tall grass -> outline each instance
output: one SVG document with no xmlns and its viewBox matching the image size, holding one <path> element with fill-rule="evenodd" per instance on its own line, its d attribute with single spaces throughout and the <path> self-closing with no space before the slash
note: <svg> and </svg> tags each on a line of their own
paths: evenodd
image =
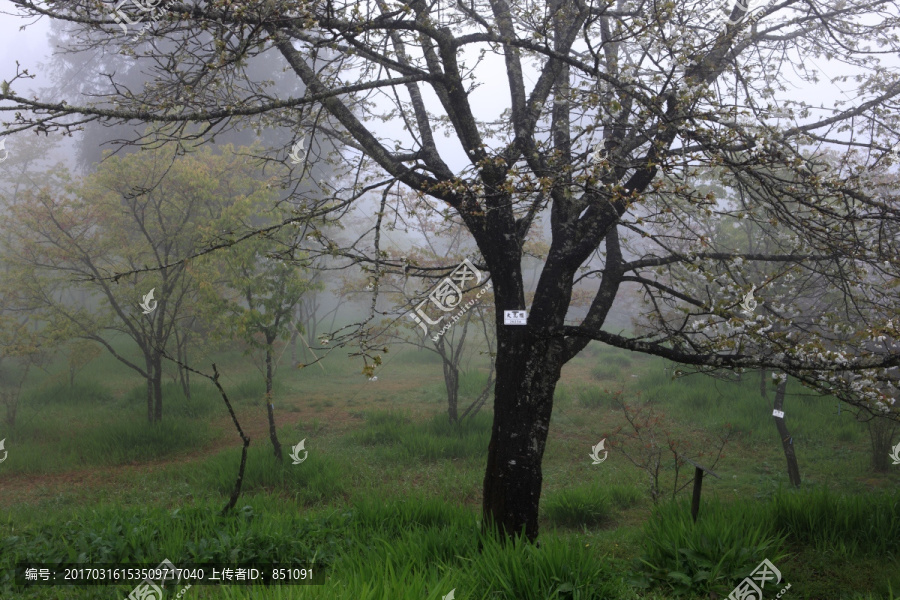
<svg viewBox="0 0 900 600">
<path fill-rule="evenodd" d="M 146 418 L 146 396 L 141 397 L 136 410 L 134 404 L 140 390 L 146 394 L 146 387 L 134 388 L 119 404 L 129 406 L 128 410 L 116 411 L 117 402 L 104 386 L 87 379 L 70 387 L 65 382 L 31 390 L 26 399 L 28 410 L 21 415 L 15 427 L 5 430 L 2 435 L 7 438 L 7 446 L 16 448 L 4 463 L 4 471 L 13 472 L 44 473 L 93 466 L 112 466 L 158 459 L 180 454 L 201 447 L 215 437 L 208 424 L 208 417 L 216 410 L 221 410 L 221 400 L 210 386 L 200 384 L 192 387 L 192 399 L 187 401 L 179 385 L 168 383 L 163 386 L 163 421 L 150 424 Z"/>
<path fill-rule="evenodd" d="M 646 587 L 654 583 L 677 592 L 692 590 L 727 592 L 765 557 L 777 566 L 789 549 L 809 548 L 842 561 L 869 557 L 887 560 L 900 550 L 900 501 L 887 493 L 865 497 L 832 494 L 823 488 L 799 492 L 779 490 L 769 502 L 737 501 L 726 505 L 716 500 L 704 501 L 698 522 L 692 523 L 687 500 L 659 505 L 644 527 L 643 553 L 636 565 L 638 575 L 633 582 Z"/>
<path fill-rule="evenodd" d="M 634 487 L 621 485 L 603 485 L 595 483 L 572 487 L 550 493 L 542 500 L 541 508 L 545 518 L 553 524 L 563 527 L 577 528 L 603 526 L 613 522 L 614 508 L 625 509 L 641 501 L 641 494 Z"/>
<path fill-rule="evenodd" d="M 771 503 L 765 505 L 767 513 L 766 518 L 775 530 L 785 534 L 793 544 L 811 546 L 822 552 L 831 553 L 847 558 L 869 555 L 882 556 L 900 552 L 900 498 L 889 493 L 860 495 L 835 495 L 824 488 L 802 493 L 780 492 L 773 497 Z"/>
<path fill-rule="evenodd" d="M 19 596 L 10 583 L 14 562 L 137 562 L 156 565 L 165 557 L 175 564 L 218 562 L 238 566 L 256 563 L 303 563 L 312 559 L 329 576 L 324 585 L 261 588 L 233 587 L 198 588 L 205 597 L 234 598 L 339 598 L 348 600 L 394 598 L 401 600 L 439 599 L 455 588 L 459 597 L 507 600 L 634 598 L 617 571 L 617 565 L 586 551 L 577 542 L 547 539 L 540 548 L 520 540 L 503 544 L 490 535 L 481 535 L 474 512 L 432 498 L 416 496 L 398 500 L 362 499 L 345 511 L 320 511 L 301 516 L 284 505 L 259 498 L 247 499 L 231 516 L 217 516 L 218 505 L 202 502 L 180 509 L 98 507 L 78 511 L 0 539 L 0 591 L 5 599 Z M 67 588 L 66 599 L 96 598 L 97 588 Z M 103 588 L 112 597 L 125 597 L 134 584 Z"/>
<path fill-rule="evenodd" d="M 642 556 L 634 562 L 639 574 L 632 582 L 641 587 L 649 587 L 654 583 L 678 594 L 701 591 L 727 594 L 739 580 L 748 575 L 763 559 L 767 558 L 776 565 L 786 554 L 782 552 L 786 536 L 775 534 L 770 525 L 757 518 L 763 510 L 751 504 L 750 514 L 739 512 L 734 505 L 724 505 L 712 499 L 704 504 L 701 516 L 695 524 L 691 519 L 689 506 L 686 501 L 673 502 L 658 506 L 644 528 L 645 535 Z"/>
<path fill-rule="evenodd" d="M 430 420 L 420 424 L 412 422 L 410 418 L 399 413 L 378 411 L 365 413 L 366 421 L 361 431 L 350 436 L 359 445 L 377 447 L 379 456 L 382 460 L 411 462 L 458 458 L 480 457 L 485 455 L 490 435 L 492 415 L 483 408 L 477 415 L 464 421 L 461 425 L 451 425 L 445 413 L 437 413 Z"/>
<path fill-rule="evenodd" d="M 279 431 L 279 438 L 283 444 L 284 461 L 280 463 L 275 459 L 272 447 L 267 438 L 249 447 L 246 469 L 242 485 L 242 493 L 249 494 L 266 491 L 279 493 L 291 497 L 300 504 L 309 505 L 333 500 L 342 496 L 349 489 L 345 475 L 349 467 L 339 458 L 317 450 L 314 444 L 306 443 L 307 458 L 297 465 L 289 458 L 290 447 L 283 442 L 287 439 L 286 431 Z M 234 487 L 237 468 L 240 462 L 240 450 L 236 448 L 220 452 L 204 461 L 202 468 L 186 468 L 181 470 L 181 474 L 199 489 L 215 491 L 225 496 L 229 495 Z"/>
</svg>

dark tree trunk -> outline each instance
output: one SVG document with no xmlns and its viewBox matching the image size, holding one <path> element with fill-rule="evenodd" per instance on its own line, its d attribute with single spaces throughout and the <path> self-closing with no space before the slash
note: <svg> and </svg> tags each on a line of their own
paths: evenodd
<svg viewBox="0 0 900 600">
<path fill-rule="evenodd" d="M 152 378 L 151 383 L 153 391 L 154 405 L 154 422 L 161 422 L 162 418 L 162 393 L 161 389 L 162 375 L 162 356 L 158 353 L 154 352 L 152 357 L 153 363 L 153 369 L 151 372 Z"/>
<path fill-rule="evenodd" d="M 181 366 L 188 364 L 187 350 L 188 340 L 188 334 L 180 335 L 176 327 L 175 332 L 178 358 L 180 362 L 177 366 L 180 383 L 187 401 L 191 399 L 190 381 L 190 372 Z"/>
<path fill-rule="evenodd" d="M 297 335 L 298 337 L 297 321 L 294 321 L 292 327 L 292 331 L 289 343 L 291 350 L 291 363 L 292 367 L 296 367 L 298 363 L 297 362 Z M 299 315 L 299 310 L 296 311 Z"/>
<path fill-rule="evenodd" d="M 281 463 L 283 460 L 282 448 L 277 436 L 274 415 L 274 405 L 272 401 L 273 379 L 273 354 L 272 341 L 267 340 L 266 355 L 266 399 L 270 438 L 276 459 Z"/>
<path fill-rule="evenodd" d="M 147 398 L 147 410 L 148 422 L 153 423 L 154 421 L 154 390 L 152 382 L 153 380 L 153 361 L 148 351 L 145 355 L 146 373 L 148 377 L 146 382 Z"/>
<path fill-rule="evenodd" d="M 888 460 L 892 452 L 892 443 L 897 426 L 897 423 L 882 417 L 875 417 L 868 421 L 868 427 L 872 447 L 873 467 L 875 471 L 883 473 L 890 471 L 890 465 L 894 463 Z"/>
<path fill-rule="evenodd" d="M 444 375 L 448 401 L 448 416 L 450 424 L 455 424 L 459 422 L 458 413 L 459 370 L 456 365 L 453 365 L 445 360 L 443 364 Z"/>
<path fill-rule="evenodd" d="M 800 475 L 792 438 L 784 422 L 784 418 L 774 417 L 775 422 L 779 435 L 781 438 L 787 466 L 790 482 L 793 487 L 800 487 L 801 481 Z M 787 383 L 787 378 L 779 382 L 776 391 L 774 405 L 775 410 L 783 410 L 783 404 Z"/>
<path fill-rule="evenodd" d="M 542 460 L 549 428 L 554 390 L 560 375 L 562 360 L 560 349 L 547 340 L 532 340 L 527 337 L 526 327 L 500 329 L 503 324 L 498 324 L 499 348 L 497 363 L 497 381 L 495 391 L 494 416 L 485 477 L 483 503 L 484 528 L 487 532 L 495 527 L 507 539 L 523 532 L 531 542 L 537 539 L 538 533 L 538 512 L 542 483 Z"/>
</svg>

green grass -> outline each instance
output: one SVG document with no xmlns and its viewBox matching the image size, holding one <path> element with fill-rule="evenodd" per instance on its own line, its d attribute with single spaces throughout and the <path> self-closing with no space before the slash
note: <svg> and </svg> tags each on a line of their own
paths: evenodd
<svg viewBox="0 0 900 600">
<path fill-rule="evenodd" d="M 289 455 L 291 448 L 284 430 L 279 437 L 283 445 L 283 463 L 278 463 L 274 458 L 274 452 L 268 440 L 263 440 L 249 448 L 245 475 L 242 488 L 244 492 L 275 491 L 293 498 L 301 504 L 313 504 L 341 497 L 348 487 L 342 473 L 346 472 L 346 467 L 339 459 L 316 451 L 314 444 L 306 443 L 307 459 L 295 466 Z M 217 492 L 224 496 L 229 496 L 235 484 L 237 466 L 240 462 L 240 450 L 234 449 L 221 452 L 204 461 L 202 469 L 184 468 L 179 472 L 193 487 Z"/>
<path fill-rule="evenodd" d="M 41 473 L 56 472 L 73 468 L 120 465 L 167 458 L 200 448 L 216 436 L 206 419 L 216 408 L 217 399 L 211 386 L 195 386 L 191 401 L 186 400 L 180 386 L 169 383 L 163 385 L 164 418 L 160 423 L 148 424 L 146 417 L 146 396 L 138 397 L 147 388 L 137 388 L 118 402 L 109 391 L 95 382 L 81 380 L 72 387 L 59 383 L 32 391 L 25 398 L 23 404 L 27 408 L 17 421 L 16 426 L 3 432 L 8 447 L 16 446 L 3 467 L 8 472 Z M 110 411 L 117 411 L 115 419 L 106 418 Z"/>
<path fill-rule="evenodd" d="M 492 416 L 483 410 L 471 418 L 467 418 L 461 425 L 451 425 L 445 413 L 436 414 L 428 421 L 421 424 L 413 423 L 408 416 L 392 412 L 375 411 L 365 414 L 365 423 L 363 429 L 351 437 L 356 443 L 365 447 L 375 447 L 375 455 L 382 460 L 393 462 L 398 461 L 411 463 L 444 459 L 460 459 L 485 456 Z"/>
<path fill-rule="evenodd" d="M 757 505 L 724 505 L 714 500 L 704 504 L 701 518 L 695 523 L 691 520 L 689 504 L 683 501 L 659 506 L 645 526 L 645 535 L 642 555 L 633 563 L 639 574 L 632 581 L 641 588 L 648 588 L 655 585 L 677 594 L 692 592 L 714 592 L 727 595 L 732 588 L 766 558 L 776 566 L 787 556 L 783 551 L 786 536 L 777 536 L 767 524 L 757 517 L 765 510 Z"/>
<path fill-rule="evenodd" d="M 502 546 L 480 535 L 482 486 L 493 411 L 491 399 L 476 417 L 460 426 L 449 425 L 439 357 L 430 352 L 392 351 L 373 384 L 359 374 L 360 364 L 334 353 L 318 365 L 300 370 L 281 367 L 276 377 L 276 417 L 286 462 L 275 462 L 267 435 L 261 374 L 238 349 L 194 357 L 205 371 L 214 358 L 241 422 L 252 435 L 242 493 L 233 515 L 218 516 L 233 488 L 240 459 L 240 442 L 220 398 L 206 380 L 194 376 L 191 401 L 166 374 L 163 423 L 148 426 L 144 390 L 138 377 L 105 355 L 88 365 L 70 390 L 57 365 L 29 380 L 15 428 L 0 426 L 9 456 L 0 469 L 5 508 L 0 514 L 0 578 L 15 560 L 130 560 L 155 565 L 161 561 L 230 560 L 244 563 L 315 558 L 330 576 L 324 585 L 262 588 L 194 586 L 185 599 L 440 599 L 455 588 L 457 599 L 708 600 L 707 590 L 719 590 L 722 597 L 764 557 L 772 561 L 793 586 L 784 598 L 890 599 L 900 587 L 898 504 L 891 493 L 900 481 L 900 469 L 883 475 L 871 471 L 868 432 L 846 409 L 838 416 L 834 400 L 810 398 L 792 381 L 784 406 L 804 480 L 800 492 L 788 491 L 783 452 L 771 415 L 773 391 L 761 399 L 758 373 L 730 382 L 695 376 L 673 380 L 662 370 L 666 362 L 591 343 L 559 382 L 542 469 L 540 547 L 517 542 Z M 658 443 L 672 442 L 702 463 L 715 460 L 706 441 L 729 422 L 738 433 L 715 468 L 721 478 L 705 477 L 699 523 L 690 523 L 687 492 L 654 508 L 646 493 L 647 476 L 616 450 L 600 465 L 591 465 L 589 448 L 605 437 L 613 448 L 627 427 L 615 399 L 635 404 L 651 399 L 661 415 Z M 126 597 L 131 588 L 38 588 L 12 593 L 0 583 L 0 598 L 46 599 Z M 484 359 L 474 350 L 460 381 L 460 408 L 473 399 L 485 381 Z M 287 453 L 303 438 L 309 455 L 300 465 L 292 465 Z M 672 465 L 664 460 L 660 474 L 667 499 L 674 476 Z M 96 484 L 82 487 L 70 472 L 90 471 Z M 601 367 L 612 375 L 599 381 L 593 371 Z M 131 356 L 134 349 L 118 341 L 116 348 Z"/>
<path fill-rule="evenodd" d="M 608 491 L 598 484 L 571 487 L 550 494 L 542 501 L 542 509 L 547 520 L 557 526 L 574 528 L 602 526 L 610 523 L 613 511 L 612 501 Z"/>
<path fill-rule="evenodd" d="M 320 511 L 301 516 L 261 497 L 249 497 L 232 516 L 218 517 L 215 505 L 201 502 L 175 510 L 148 508 L 127 510 L 109 507 L 77 510 L 63 518 L 49 519 L 43 526 L 24 529 L 0 539 L 0 585 L 8 584 L 14 562 L 136 562 L 157 564 L 163 555 L 176 565 L 194 562 L 220 562 L 237 566 L 258 563 L 304 564 L 311 560 L 330 577 L 324 585 L 270 589 L 265 598 L 385 598 L 438 598 L 456 588 L 461 597 L 490 597 L 509 600 L 554 598 L 633 597 L 613 564 L 598 561 L 597 556 L 566 540 L 549 540 L 540 548 L 520 542 L 503 545 L 479 533 L 476 517 L 471 510 L 450 506 L 438 499 L 419 496 L 385 502 L 372 499 L 355 503 L 345 511 Z M 222 598 L 252 598 L 260 589 L 234 587 L 198 588 Z M 96 589 L 69 589 L 68 598 L 91 598 Z M 124 598 L 132 586 L 112 586 Z"/>
<path fill-rule="evenodd" d="M 645 588 L 655 584 L 675 592 L 698 590 L 726 593 L 766 557 L 776 566 L 792 552 L 812 551 L 819 556 L 882 560 L 896 564 L 900 541 L 900 500 L 889 494 L 874 495 L 868 498 L 832 494 L 823 488 L 790 492 L 780 490 L 770 502 L 737 501 L 726 504 L 716 499 L 703 503 L 698 521 L 691 522 L 689 505 L 687 500 L 660 505 L 646 524 L 642 556 L 634 563 L 640 575 L 634 581 Z M 900 571 L 894 571 L 890 578 L 886 570 L 877 577 L 879 584 L 889 586 L 900 577 Z"/>
</svg>

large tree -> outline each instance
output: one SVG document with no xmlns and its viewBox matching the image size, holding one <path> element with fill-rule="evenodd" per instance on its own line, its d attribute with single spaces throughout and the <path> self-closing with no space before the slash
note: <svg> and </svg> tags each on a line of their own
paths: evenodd
<svg viewBox="0 0 900 600">
<path fill-rule="evenodd" d="M 188 263 L 177 261 L 223 235 L 201 235 L 202 226 L 217 219 L 227 204 L 254 197 L 273 197 L 243 156 L 213 156 L 210 151 L 177 158 L 168 148 L 111 158 L 94 174 L 78 184 L 68 179 L 66 172 L 49 172 L 31 177 L 42 184 L 18 196 L 0 221 L 6 233 L 0 248 L 18 272 L 19 293 L 58 336 L 93 340 L 147 381 L 147 416 L 150 423 L 162 420 L 163 355 L 180 330 L 179 342 L 186 340 L 186 321 L 193 318 L 196 291 Z M 132 339 L 138 346 L 142 360 L 135 360 L 116 346 L 117 335 Z M 139 268 L 148 272 L 119 278 L 118 273 Z M 87 295 L 89 303 L 73 299 L 75 289 Z M 177 355 L 183 358 L 186 349 L 179 347 Z"/>
<path fill-rule="evenodd" d="M 368 192 L 402 184 L 459 216 L 480 250 L 473 262 L 490 275 L 494 292 L 498 350 L 493 427 L 484 482 L 484 523 L 508 533 L 537 537 L 542 460 L 560 368 L 593 340 L 703 368 L 765 368 L 781 370 L 852 403 L 897 415 L 876 379 L 900 360 L 894 352 L 873 352 L 867 344 L 879 336 L 896 337 L 896 321 L 882 316 L 897 303 L 888 286 L 897 278 L 897 202 L 890 193 L 877 193 L 874 175 L 891 164 L 888 153 L 900 134 L 898 69 L 879 60 L 899 51 L 897 4 L 882 0 L 782 1 L 751 9 L 701 0 L 682 2 L 551 0 L 406 0 L 266 0 L 171 2 L 141 39 L 127 38 L 104 4 L 92 0 L 56 1 L 6 0 L 24 16 L 45 15 L 77 24 L 79 44 L 119 45 L 155 75 L 144 89 L 117 89 L 113 72 L 107 96 L 95 100 L 48 101 L 18 92 L 24 82 L 13 78 L 1 91 L 2 110 L 18 114 L 10 129 L 70 130 L 85 120 L 156 122 L 161 128 L 155 142 L 200 135 L 234 119 L 265 120 L 288 117 L 302 129 L 333 135 L 349 147 L 343 164 L 354 185 L 324 191 L 340 203 L 302 203 L 303 210 L 342 210 Z M 745 321 L 737 307 L 748 288 L 739 271 L 747 260 L 785 266 L 781 278 L 806 270 L 828 278 L 842 297 L 840 307 L 813 323 L 794 323 L 774 306 Z M 632 336 L 603 329 L 620 290 L 641 285 L 652 303 L 675 303 L 685 310 L 651 336 Z M 717 251 L 697 227 L 715 210 L 769 222 L 775 250 L 757 253 Z M 262 55 L 288 69 L 305 88 L 298 96 L 277 96 L 264 87 L 240 84 L 245 61 Z M 531 304 L 527 306 L 522 273 L 523 249 L 539 214 L 547 214 L 552 236 Z M 852 95 L 818 108 L 788 92 L 820 81 L 819 64 L 854 75 L 855 88 L 843 80 L 837 88 Z M 360 242 L 344 248 L 320 235 L 322 252 L 382 269 L 387 265 L 379 246 L 386 196 L 372 221 L 376 239 L 370 253 Z M 730 208 L 697 187 L 694 175 L 712 166 L 725 169 L 740 204 Z M 683 275 L 701 271 L 712 275 L 702 296 L 678 287 Z M 585 317 L 571 320 L 570 301 L 579 288 L 592 290 L 592 300 Z M 529 309 L 527 325 L 503 325 L 503 310 Z M 151 42 L 160 36 L 178 40 L 177 50 L 162 52 Z M 828 146 L 842 158 L 836 168 L 816 158 Z M 411 268 L 411 275 L 445 276 L 455 265 L 441 271 Z M 861 320 L 842 319 L 842 311 L 866 313 Z M 479 84 L 503 82 L 482 96 Z M 879 280 L 884 285 L 861 288 L 853 284 Z M 728 19 L 708 19 L 725 9 Z"/>
</svg>

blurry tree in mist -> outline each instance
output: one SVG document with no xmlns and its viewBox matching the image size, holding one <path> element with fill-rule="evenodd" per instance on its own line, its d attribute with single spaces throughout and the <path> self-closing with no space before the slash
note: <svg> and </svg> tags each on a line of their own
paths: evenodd
<svg viewBox="0 0 900 600">
<path fill-rule="evenodd" d="M 111 355 L 147 380 L 147 419 L 154 423 L 162 418 L 163 351 L 187 361 L 192 332 L 198 317 L 196 282 L 189 262 L 178 262 L 210 244 L 221 243 L 233 233 L 209 231 L 209 227 L 233 202 L 272 200 L 272 191 L 249 158 L 231 154 L 224 156 L 205 151 L 178 157 L 168 148 L 111 158 L 103 163 L 96 173 L 78 182 L 62 171 L 31 174 L 40 184 L 26 190 L 8 207 L 1 224 L 6 235 L 1 253 L 19 270 L 20 294 L 49 330 L 64 339 L 80 338 L 100 343 Z M 123 336 L 136 343 L 142 360 L 135 361 L 115 342 Z M 121 271 L 152 266 L 157 269 L 125 277 L 114 277 Z M 150 313 L 141 308 L 142 299 L 153 290 Z M 87 301 L 77 301 L 74 292 L 85 294 Z"/>
<path fill-rule="evenodd" d="M 276 431 L 273 380 L 285 348 L 278 354 L 275 342 L 288 340 L 300 325 L 294 321 L 295 309 L 306 294 L 322 288 L 321 284 L 312 282 L 304 265 L 306 255 L 299 249 L 308 229 L 298 222 L 289 227 L 270 231 L 264 235 L 254 236 L 230 248 L 229 252 L 208 254 L 194 260 L 192 272 L 197 279 L 201 311 L 215 338 L 221 341 L 240 340 L 247 346 L 247 354 L 262 352 L 266 404 L 270 437 L 276 458 L 282 460 L 282 450 Z M 259 228 L 273 227 L 290 216 L 275 208 L 270 197 L 260 195 L 237 198 L 223 209 L 220 215 L 200 228 L 200 233 L 210 237 L 219 231 L 241 231 L 250 223 Z"/>
</svg>

